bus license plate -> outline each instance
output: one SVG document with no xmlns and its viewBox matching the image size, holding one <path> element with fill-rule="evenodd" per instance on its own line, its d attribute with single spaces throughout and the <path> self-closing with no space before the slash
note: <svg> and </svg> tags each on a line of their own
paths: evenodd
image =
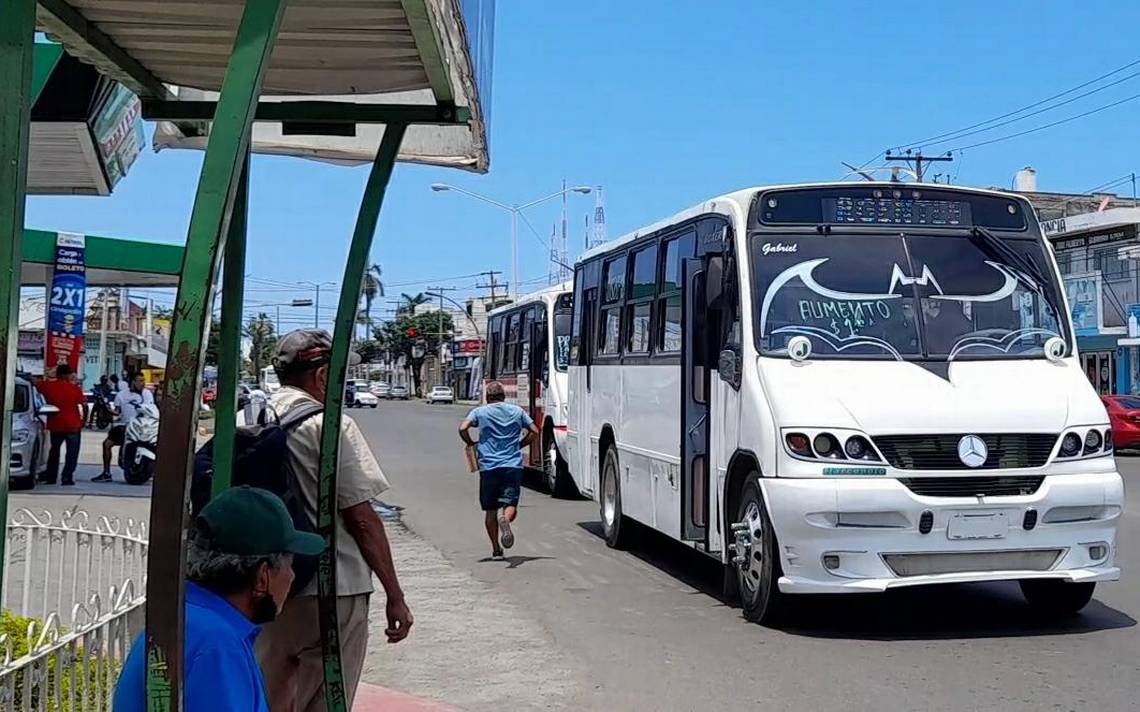
<svg viewBox="0 0 1140 712">
<path fill-rule="evenodd" d="M 1005 537 L 1008 530 L 1007 515 L 1003 512 L 960 512 L 952 515 L 948 524 L 947 535 L 950 540 L 957 540 L 996 539 Z"/>
</svg>

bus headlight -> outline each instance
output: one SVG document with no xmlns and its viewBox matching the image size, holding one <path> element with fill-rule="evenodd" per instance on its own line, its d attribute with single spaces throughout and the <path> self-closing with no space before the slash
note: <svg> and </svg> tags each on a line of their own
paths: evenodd
<svg viewBox="0 0 1140 712">
<path fill-rule="evenodd" d="M 862 463 L 881 463 L 885 461 L 867 436 L 858 431 L 834 428 L 822 429 L 810 428 L 792 428 L 784 431 L 783 443 L 786 453 L 796 459 L 817 462 L 854 461 Z"/>
<path fill-rule="evenodd" d="M 1068 430 L 1063 435 L 1057 450 L 1057 459 L 1064 460 L 1098 457 L 1112 454 L 1111 431 L 1104 426 L 1096 426 L 1094 427 L 1081 427 Z"/>
</svg>

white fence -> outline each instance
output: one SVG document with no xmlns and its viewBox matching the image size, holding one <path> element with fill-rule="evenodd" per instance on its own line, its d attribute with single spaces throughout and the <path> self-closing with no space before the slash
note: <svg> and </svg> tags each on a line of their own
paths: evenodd
<svg viewBox="0 0 1140 712">
<path fill-rule="evenodd" d="M 72 510 L 56 517 L 47 512 L 37 515 L 23 508 L 17 511 L 7 528 L 4 567 L 4 597 L 0 604 L 6 615 L 0 634 L 0 710 L 33 710 L 41 712 L 102 712 L 110 709 L 115 680 L 135 636 L 140 632 L 144 605 L 147 546 L 146 524 L 103 517 L 92 522 L 86 513 Z"/>
</svg>

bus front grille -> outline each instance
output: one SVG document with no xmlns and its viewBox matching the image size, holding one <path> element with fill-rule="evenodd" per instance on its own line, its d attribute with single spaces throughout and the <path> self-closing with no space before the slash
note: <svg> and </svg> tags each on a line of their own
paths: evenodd
<svg viewBox="0 0 1140 712">
<path fill-rule="evenodd" d="M 886 459 L 893 467 L 906 470 L 959 470 L 968 469 L 958 456 L 958 445 L 964 434 L 944 435 L 900 435 L 880 436 L 873 438 L 875 444 Z M 981 434 L 977 435 L 985 442 L 988 453 L 984 464 L 975 469 L 994 469 L 1040 467 L 1046 463 L 1058 438 L 1055 434 L 1035 434 Z"/>
<path fill-rule="evenodd" d="M 1052 568 L 1062 554 L 1063 549 L 1050 549 L 1007 551 L 953 552 L 945 553 L 912 553 L 884 554 L 883 559 L 894 574 L 901 577 L 978 572 L 1011 571 L 1046 571 Z"/>
<path fill-rule="evenodd" d="M 1044 476 L 1016 476 L 1006 477 L 984 476 L 962 476 L 960 477 L 929 477 L 899 478 L 899 481 L 914 493 L 922 496 L 939 497 L 1009 496 L 1033 495 L 1037 491 L 1044 480 Z"/>
</svg>

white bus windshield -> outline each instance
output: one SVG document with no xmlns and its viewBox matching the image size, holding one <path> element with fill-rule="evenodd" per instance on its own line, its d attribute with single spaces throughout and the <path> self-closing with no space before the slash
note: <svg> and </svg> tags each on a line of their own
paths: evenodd
<svg viewBox="0 0 1140 712">
<path fill-rule="evenodd" d="M 953 234 L 877 234 L 781 235 L 765 233 L 752 237 L 751 254 L 756 287 L 758 348 L 774 356 L 786 351 L 788 341 L 798 335 L 811 339 L 813 357 L 957 360 L 1044 356 L 1044 343 L 1053 336 L 1068 339 L 1068 331 L 1049 304 L 1059 302 L 1059 291 L 1039 241 L 1026 237 L 1002 239 L 1009 251 L 995 249 L 991 240 Z M 1049 283 L 1041 284 L 1023 269 L 1030 266 Z"/>
</svg>

